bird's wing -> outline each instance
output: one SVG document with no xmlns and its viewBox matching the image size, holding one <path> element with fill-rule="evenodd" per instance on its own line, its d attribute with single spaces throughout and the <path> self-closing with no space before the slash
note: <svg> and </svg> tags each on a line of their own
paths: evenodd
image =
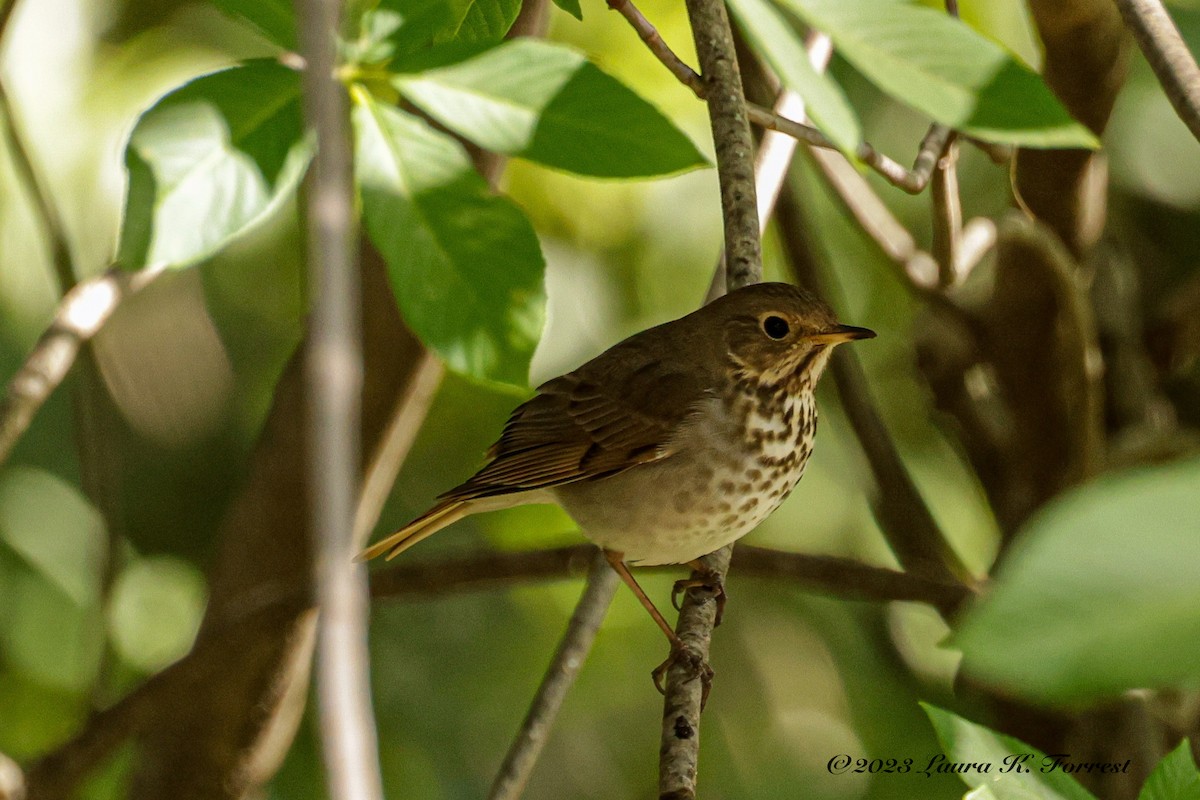
<svg viewBox="0 0 1200 800">
<path fill-rule="evenodd" d="M 451 499 L 471 499 L 547 487 L 611 475 L 634 466 L 662 459 L 672 454 L 676 431 L 708 395 L 705 378 L 691 370 L 632 352 L 635 364 L 615 374 L 612 368 L 598 368 L 594 362 L 539 387 L 537 395 L 513 411 L 500 438 L 488 452 L 491 461 L 469 480 L 442 496 Z"/>
</svg>

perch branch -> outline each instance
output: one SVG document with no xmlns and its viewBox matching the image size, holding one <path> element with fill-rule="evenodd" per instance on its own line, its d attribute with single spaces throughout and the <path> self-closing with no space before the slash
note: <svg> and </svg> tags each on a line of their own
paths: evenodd
<svg viewBox="0 0 1200 800">
<path fill-rule="evenodd" d="M 1196 139 L 1200 141 L 1200 68 L 1160 0 L 1116 0 L 1117 6 L 1175 110 Z"/>
<path fill-rule="evenodd" d="M 60 304 L 50 325 L 41 336 L 22 365 L 10 380 L 0 401 L 0 465 L 6 461 L 15 445 L 31 423 L 37 412 L 63 380 L 73 364 L 82 345 L 94 335 L 124 299 L 142 289 L 162 273 L 164 265 L 155 265 L 133 273 L 114 268 L 97 277 L 81 282 L 67 292 Z"/>
<path fill-rule="evenodd" d="M 592 546 L 593 553 L 585 590 L 573 614 L 523 722 L 509 749 L 489 794 L 489 800 L 517 800 L 522 794 L 567 693 L 581 670 L 618 585 L 619 579 L 615 571 L 611 569 L 602 551 Z"/>
<path fill-rule="evenodd" d="M 722 0 L 687 0 L 686 5 L 701 69 L 716 156 L 723 215 L 727 291 L 762 280 L 761 250 L 753 157 L 754 148 L 730 24 Z M 706 688 L 696 664 L 677 658 L 667 670 L 659 766 L 660 798 L 694 798 L 699 747 L 699 720 Z M 686 593 L 675 630 L 683 644 L 701 660 L 706 662 L 717 611 L 710 592 L 691 590 Z M 724 581 L 733 549 L 729 545 L 702 559 L 707 575 L 692 574 L 699 581 Z"/>
<path fill-rule="evenodd" d="M 906 192 L 917 195 L 928 185 L 933 168 L 946 143 L 950 131 L 943 126 L 933 125 L 924 139 L 911 169 L 907 169 L 866 142 L 860 143 L 856 149 L 855 156 L 891 183 Z M 654 27 L 631 0 L 608 0 L 608 6 L 623 16 L 658 60 L 700 99 L 706 99 L 706 88 L 700 76 L 673 51 Z M 836 146 L 818 129 L 782 112 L 778 107 L 774 110 L 752 103 L 746 103 L 746 111 L 749 121 L 760 127 L 785 134 L 814 147 L 837 150 Z"/>
<path fill-rule="evenodd" d="M 305 116 L 318 144 L 306 200 L 308 274 L 314 294 L 304 378 L 311 398 L 305 423 L 309 427 L 308 476 L 317 601 L 319 609 L 316 651 L 316 674 L 321 736 L 329 795 L 336 800 L 383 800 L 376 732 L 370 700 L 367 645 L 368 602 L 365 566 L 353 562 L 355 510 L 360 464 L 360 393 L 363 382 L 359 272 L 356 262 L 352 161 L 345 92 L 334 79 L 335 37 L 341 14 L 340 0 L 296 0 L 302 55 L 307 63 L 303 83 Z"/>
</svg>

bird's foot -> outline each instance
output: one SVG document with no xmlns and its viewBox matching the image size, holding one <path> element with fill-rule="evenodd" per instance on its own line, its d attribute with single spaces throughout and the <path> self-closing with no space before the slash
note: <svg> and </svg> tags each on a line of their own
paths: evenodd
<svg viewBox="0 0 1200 800">
<path fill-rule="evenodd" d="M 711 688 L 712 681 L 715 673 L 701 654 L 681 642 L 677 645 L 672 645 L 671 653 L 666 660 L 652 671 L 652 678 L 656 687 L 661 694 L 666 694 L 664 679 L 669 669 L 677 665 L 684 667 L 689 672 L 689 680 L 700 679 L 702 686 L 701 702 L 700 706 L 702 711 L 706 704 Z"/>
<path fill-rule="evenodd" d="M 681 609 L 681 599 L 683 594 L 690 589 L 696 588 L 705 590 L 716 601 L 716 612 L 713 627 L 720 626 L 727 600 L 727 595 L 722 578 L 716 573 L 706 569 L 696 561 L 694 565 L 698 574 L 693 577 L 679 580 L 674 583 L 671 597 L 673 606 L 677 611 Z"/>
</svg>

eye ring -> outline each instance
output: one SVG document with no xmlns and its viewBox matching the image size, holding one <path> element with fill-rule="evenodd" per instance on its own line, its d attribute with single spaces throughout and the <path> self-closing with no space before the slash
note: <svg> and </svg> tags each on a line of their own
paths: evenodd
<svg viewBox="0 0 1200 800">
<path fill-rule="evenodd" d="M 774 340 L 778 341 L 784 339 L 790 332 L 790 327 L 787 321 L 781 317 L 776 315 L 771 315 L 764 318 L 761 323 L 762 329 L 767 336 Z"/>
</svg>

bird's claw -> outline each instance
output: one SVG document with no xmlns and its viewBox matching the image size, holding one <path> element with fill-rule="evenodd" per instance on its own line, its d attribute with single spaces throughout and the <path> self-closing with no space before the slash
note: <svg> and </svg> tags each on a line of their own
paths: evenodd
<svg viewBox="0 0 1200 800">
<path fill-rule="evenodd" d="M 700 653 L 690 647 L 684 646 L 672 646 L 671 652 L 667 659 L 652 671 L 652 677 L 655 686 L 661 694 L 666 694 L 664 679 L 671 666 L 680 665 L 687 669 L 690 675 L 689 679 L 698 679 L 702 681 L 701 710 L 705 707 L 711 688 L 714 672 Z"/>
<path fill-rule="evenodd" d="M 727 598 L 723 580 L 714 572 L 705 572 L 693 577 L 679 580 L 674 583 L 671 596 L 672 605 L 677 611 L 681 611 L 681 598 L 686 591 L 693 588 L 701 588 L 709 592 L 712 597 L 716 602 L 716 612 L 714 622 L 714 627 L 719 626 L 722 620 Z"/>
</svg>

